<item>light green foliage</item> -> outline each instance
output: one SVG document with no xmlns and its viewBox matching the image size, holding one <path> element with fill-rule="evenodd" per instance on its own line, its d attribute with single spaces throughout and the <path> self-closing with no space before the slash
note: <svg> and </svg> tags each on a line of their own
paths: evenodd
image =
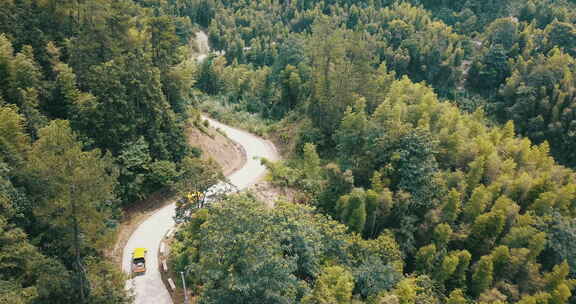
<svg viewBox="0 0 576 304">
<path fill-rule="evenodd" d="M 465 297 L 463 291 L 460 289 L 456 289 L 451 292 L 447 301 L 447 304 L 466 304 L 469 302 L 468 301 Z"/>
<path fill-rule="evenodd" d="M 229 107 L 260 114 L 282 122 L 272 125 L 287 150 L 296 152 L 280 165 L 270 166 L 278 184 L 300 189 L 319 211 L 341 221 L 370 241 L 383 233 L 395 235 L 407 269 L 431 275 L 443 301 L 457 288 L 463 292 L 453 295 L 456 302 L 513 302 L 543 293 L 553 294 L 542 286 L 543 277 L 566 258 L 570 264 L 571 225 L 565 223 L 575 215 L 576 178 L 572 170 L 559 166 L 551 156 L 560 157 L 561 163 L 571 165 L 574 109 L 572 105 L 574 4 L 567 1 L 440 1 L 414 0 L 397 3 L 376 0 L 360 4 L 350 0 L 271 2 L 254 3 L 212 0 L 200 9 L 200 3 L 184 4 L 208 27 L 212 46 L 227 52 L 209 65 L 216 85 L 223 78 L 220 91 Z M 390 291 L 364 299 L 369 292 L 354 291 L 363 300 L 433 302 L 435 298 L 421 296 L 426 280 L 415 280 L 419 297 L 401 297 Z M 357 285 L 368 286 L 367 265 L 356 265 L 350 269 Z M 355 257 L 366 248 L 354 240 Z M 479 100 L 471 111 L 464 100 Z M 315 144 L 315 154 L 305 148 L 307 143 Z M 487 259 L 492 259 L 493 269 L 489 272 Z M 317 171 L 318 163 L 330 164 Z M 200 11 L 208 13 L 205 17 L 197 16 Z M 450 103 L 456 99 L 460 109 Z"/>
<path fill-rule="evenodd" d="M 337 164 L 331 163 L 326 166 L 324 172 L 326 180 L 326 185 L 323 190 L 319 195 L 318 200 L 318 207 L 327 214 L 335 217 L 339 216 L 336 210 L 337 203 L 341 196 L 347 194 L 352 190 L 354 183 L 354 177 L 351 171 L 348 170 L 343 172 Z"/>
<path fill-rule="evenodd" d="M 549 273 L 545 275 L 544 280 L 547 290 L 552 294 L 551 304 L 555 304 L 564 303 L 570 298 L 572 294 L 570 290 L 573 283 L 567 279 L 569 272 L 569 266 L 567 262 L 563 262 L 562 264 L 554 266 L 553 270 Z"/>
<path fill-rule="evenodd" d="M 350 73 L 351 66 L 346 57 L 346 52 L 345 31 L 342 29 L 338 29 L 334 22 L 328 18 L 324 17 L 318 19 L 312 27 L 313 36 L 310 43 L 309 49 L 311 61 L 313 68 L 313 75 L 312 96 L 313 100 L 309 107 L 310 116 L 315 125 L 328 137 L 334 132 L 334 126 L 338 125 L 342 118 L 345 109 L 353 103 L 354 82 L 343 80 Z"/>
<path fill-rule="evenodd" d="M 286 187 L 294 187 L 297 183 L 302 174 L 300 170 L 287 166 L 281 161 L 276 163 L 266 160 L 262 160 L 262 162 L 267 168 L 270 172 L 270 176 L 273 183 L 279 186 Z"/>
<path fill-rule="evenodd" d="M 449 223 L 453 223 L 458 217 L 461 212 L 461 195 L 456 189 L 452 189 L 448 194 L 446 198 L 445 197 L 445 202 L 442 208 L 443 220 Z"/>
<path fill-rule="evenodd" d="M 542 223 L 542 216 L 560 212 L 565 215 L 572 214 L 573 172 L 555 164 L 545 143 L 534 147 L 529 140 L 515 137 L 514 124 L 508 123 L 502 127 L 487 127 L 482 110 L 469 114 L 463 114 L 449 104 L 440 101 L 429 87 L 402 79 L 391 84 L 384 102 L 380 104 L 373 114 L 367 116 L 351 108 L 345 115 L 341 127 L 359 117 L 366 137 L 353 143 L 359 145 L 353 153 L 362 153 L 374 157 L 362 166 L 367 173 L 352 170 L 351 175 L 358 185 L 371 184 L 375 193 L 388 193 L 381 200 L 393 203 L 374 206 L 391 206 L 380 211 L 371 204 L 378 197 L 364 189 L 366 213 L 364 237 L 373 237 L 374 232 L 390 229 L 398 240 L 404 254 L 414 259 L 414 269 L 423 273 L 439 273 L 433 278 L 442 281 L 447 291 L 458 288 L 469 291 L 467 296 L 500 299 L 499 294 L 509 295 L 508 288 L 520 295 L 542 289 L 537 283 L 543 272 L 559 262 L 558 255 L 551 255 L 557 262 L 547 262 L 545 269 L 540 263 L 547 247 L 546 235 L 537 223 Z M 324 190 L 319 197 L 324 213 L 333 203 L 336 190 L 353 188 L 344 186 L 342 172 L 337 165 L 331 165 L 325 171 Z M 476 288 L 467 279 L 470 264 L 485 255 L 494 258 L 493 279 L 488 280 L 478 272 L 478 282 L 491 282 L 484 288 Z M 327 212 L 347 223 L 351 220 L 349 201 L 358 191 L 341 192 L 337 210 Z M 497 286 L 494 290 L 490 289 L 493 280 L 507 280 L 509 287 Z M 531 227 L 531 235 L 520 233 L 523 227 Z M 507 244 L 508 254 L 500 249 L 494 253 L 494 249 Z M 436 243 L 434 251 L 429 242 L 433 238 Z M 355 199 L 353 207 L 363 201 Z M 341 135 L 348 135 L 340 128 Z M 460 252 L 451 256 L 450 251 Z M 337 160 L 345 166 L 346 161 Z M 350 132 L 357 131 L 350 126 Z"/>
<path fill-rule="evenodd" d="M 349 227 L 351 231 L 359 233 L 363 231 L 366 220 L 366 194 L 364 190 L 358 188 L 353 190 L 349 195 L 345 195 L 340 198 L 337 203 L 336 210 L 339 215 L 340 220 L 344 223 Z"/>
<path fill-rule="evenodd" d="M 134 142 L 131 142 L 125 145 L 117 158 L 120 169 L 120 180 L 123 182 L 119 186 L 120 194 L 122 198 L 129 200 L 141 199 L 145 196 L 147 192 L 145 188 L 146 184 L 147 175 L 150 170 L 149 166 L 152 161 L 152 157 L 150 155 L 149 146 L 142 136 Z"/>
<path fill-rule="evenodd" d="M 336 149 L 338 153 L 344 168 L 350 168 L 355 171 L 363 169 L 359 167 L 365 152 L 357 147 L 363 147 L 367 138 L 368 122 L 366 111 L 365 99 L 360 99 L 355 102 L 354 108 L 348 107 L 345 113 L 339 128 L 334 135 L 334 138 L 337 145 Z"/>
<path fill-rule="evenodd" d="M 28 248 L 27 242 L 35 244 L 39 254 L 28 252 L 30 261 L 35 261 L 41 268 L 21 262 L 29 271 L 25 278 L 1 279 L 1 302 L 46 303 L 127 303 L 122 276 L 116 268 L 101 262 L 104 258 L 103 249 L 112 243 L 111 234 L 122 214 L 117 198 L 127 205 L 175 182 L 179 174 L 180 162 L 189 153 L 186 147 L 183 128 L 196 66 L 188 61 L 180 64 L 184 56 L 182 42 L 186 43 L 187 22 L 182 18 L 167 15 L 167 3 L 132 1 L 35 1 L 3 1 L 0 7 L 0 128 L 0 217 L 6 218 L 8 230 L 23 231 L 22 248 Z"/>
<path fill-rule="evenodd" d="M 305 143 L 303 151 L 303 170 L 306 177 L 310 179 L 318 179 L 320 172 L 320 159 L 316 151 L 316 146 L 311 143 Z"/>
<path fill-rule="evenodd" d="M 0 5 L 0 117 L 0 211 L 12 230 L 22 229 L 45 256 L 53 257 L 41 279 L 0 284 L 13 301 L 25 301 L 28 295 L 40 303 L 78 303 L 73 284 L 70 232 L 56 209 L 64 207 L 66 189 L 75 184 L 61 172 L 69 168 L 49 152 L 41 130 L 58 119 L 70 121 L 70 129 L 78 135 L 72 150 L 93 160 L 103 157 L 107 174 L 117 178 L 117 188 L 99 187 L 109 182 L 72 174 L 77 179 L 117 194 L 125 205 L 169 185 L 186 192 L 206 188 L 215 181 L 215 167 L 187 149 L 183 129 L 188 114 L 199 100 L 222 100 L 222 107 L 208 101 L 206 108 L 261 134 L 280 134 L 280 142 L 297 155 L 279 164 L 269 164 L 276 184 L 302 190 L 306 202 L 318 206 L 318 211 L 277 213 L 265 209 L 235 214 L 238 223 L 211 218 L 216 211 L 199 211 L 178 237 L 176 266 L 202 275 L 188 277 L 189 282 L 202 284 L 206 302 L 298 302 L 315 288 L 315 283 L 325 267 L 341 267 L 354 278 L 353 301 L 396 303 L 478 302 L 563 303 L 571 300 L 574 284 L 567 278 L 574 275 L 574 218 L 576 214 L 576 175 L 556 162 L 573 168 L 576 131 L 574 97 L 576 4 L 571 1 L 540 0 L 480 1 L 411 0 L 400 2 L 381 0 L 359 2 L 350 0 L 256 1 L 223 0 L 173 1 L 7 1 Z M 97 257 L 107 231 L 115 222 L 110 213 L 120 214 L 112 197 L 91 199 L 86 208 L 98 207 L 92 222 L 80 225 L 87 230 L 82 251 Z M 116 274 L 102 263 L 93 263 L 85 278 L 94 284 L 94 303 L 123 302 Z M 209 55 L 198 68 L 183 45 L 191 38 L 192 22 L 207 30 L 211 48 L 224 53 Z M 325 213 L 347 224 L 358 235 L 345 235 L 343 226 L 337 226 L 339 238 L 314 229 L 325 218 L 311 218 L 313 212 Z M 428 273 L 433 277 L 410 277 L 397 284 L 399 271 Z M 488 279 L 488 257 L 493 261 L 492 279 Z M 45 154 L 54 164 L 40 164 Z M 257 114 L 272 120 L 262 123 Z M 223 96 L 206 98 L 205 93 Z"/>
<path fill-rule="evenodd" d="M 558 49 L 554 49 L 546 55 L 542 54 L 529 58 L 519 58 L 515 61 L 511 77 L 508 78 L 500 93 L 503 99 L 507 99 L 506 106 L 510 114 L 506 117 L 515 120 L 517 129 L 521 134 L 525 134 L 538 143 L 548 140 L 554 155 L 564 162 L 572 166 L 573 160 L 571 153 L 572 131 L 574 118 L 571 110 L 573 102 L 570 91 L 574 84 L 574 59 L 569 55 Z M 534 106 L 528 107 L 533 102 Z"/>
<path fill-rule="evenodd" d="M 355 234 L 347 240 L 347 247 L 354 261 L 366 261 L 371 256 L 376 256 L 381 260 L 383 264 L 388 264 L 393 266 L 397 273 L 402 273 L 403 269 L 403 265 L 402 254 L 398 245 L 393 236 L 388 233 L 383 233 L 376 239 L 366 240 L 361 238 L 359 235 Z"/>
<path fill-rule="evenodd" d="M 434 234 L 433 238 L 436 245 L 440 248 L 445 248 L 448 244 L 448 243 L 451 239 L 453 232 L 450 226 L 446 224 L 439 224 L 434 230 Z"/>
<path fill-rule="evenodd" d="M 431 273 L 435 266 L 437 257 L 437 250 L 436 245 L 430 244 L 419 249 L 416 255 L 416 266 L 418 270 L 424 273 Z"/>
<path fill-rule="evenodd" d="M 509 247 L 505 246 L 506 245 L 501 245 L 494 249 L 491 255 L 493 261 L 494 271 L 494 278 L 498 279 L 509 275 L 512 270 L 513 266 L 511 265 L 512 259 L 510 252 Z"/>
<path fill-rule="evenodd" d="M 394 203 L 391 191 L 387 188 L 383 188 L 380 192 L 373 190 L 367 190 L 365 200 L 367 217 L 364 232 L 364 237 L 373 237 L 382 232 L 384 224 L 389 216 Z"/>
<path fill-rule="evenodd" d="M 297 187 L 305 194 L 308 200 L 312 200 L 322 189 L 321 179 L 322 169 L 320 162 L 320 159 L 316 151 L 316 146 L 311 143 L 306 143 L 303 148 L 302 158 L 297 161 L 297 168 L 289 167 L 284 161 L 279 161 L 274 163 L 267 160 L 262 160 L 262 162 L 270 171 L 270 180 L 276 185 L 282 187 Z"/>
<path fill-rule="evenodd" d="M 447 280 L 445 284 L 448 289 L 459 288 L 465 288 L 467 285 L 467 277 L 472 256 L 467 250 L 462 250 L 458 251 L 449 253 L 449 256 L 458 256 L 458 264 L 455 271 L 452 274 Z"/>
<path fill-rule="evenodd" d="M 392 288 L 401 277 L 402 261 L 398 245 L 390 236 L 383 235 L 375 240 L 363 240 L 357 235 L 345 234 L 346 227 L 313 212 L 312 208 L 279 202 L 273 210 L 247 196 L 234 196 L 210 208 L 195 213 L 182 231 L 177 234 L 171 257 L 177 268 L 190 270 L 187 280 L 191 283 L 203 285 L 202 301 L 243 303 L 265 299 L 272 302 L 281 301 L 319 303 L 350 303 L 352 293 L 364 298 Z"/>
<path fill-rule="evenodd" d="M 546 243 L 546 235 L 544 232 L 540 232 L 533 227 L 525 226 L 518 227 L 513 227 L 510 231 L 504 238 L 501 242 L 511 248 L 528 248 L 530 251 L 530 258 L 535 258 L 539 256 L 542 251 L 545 247 Z"/>
<path fill-rule="evenodd" d="M 281 103 L 278 110 L 274 110 L 282 114 L 283 114 L 287 111 L 296 107 L 300 101 L 302 97 L 302 91 L 303 82 L 300 76 L 300 74 L 297 68 L 289 64 L 285 68 L 281 75 L 281 86 L 282 90 Z"/>
<path fill-rule="evenodd" d="M 473 266 L 474 270 L 472 276 L 472 291 L 474 295 L 478 296 L 487 289 L 490 288 L 493 282 L 493 262 L 491 256 L 484 256 Z"/>
<path fill-rule="evenodd" d="M 21 230 L 12 228 L 3 217 L 0 217 L 0 238 L 1 242 L 0 249 L 0 292 L 0 300 L 7 303 L 30 303 L 38 297 L 38 292 L 35 286 L 24 287 L 28 281 L 36 281 L 38 276 L 35 272 L 39 271 L 40 262 L 44 259 L 37 251 L 38 250 L 27 241 L 25 233 Z"/>
<path fill-rule="evenodd" d="M 407 278 L 399 283 L 394 291 L 394 292 L 400 300 L 399 304 L 412 304 L 416 303 L 417 294 L 418 292 L 418 288 L 416 285 L 416 280 L 413 278 Z"/>
<path fill-rule="evenodd" d="M 432 280 L 426 276 L 420 276 L 416 277 L 409 277 L 399 282 L 396 286 L 396 288 L 388 293 L 384 294 L 379 298 L 382 300 L 387 299 L 395 301 L 393 302 L 383 302 L 386 303 L 400 303 L 404 304 L 427 303 L 438 303 L 439 300 L 433 289 Z"/>
<path fill-rule="evenodd" d="M 89 286 L 88 279 L 84 272 L 80 270 L 83 264 L 83 254 L 84 248 L 93 248 L 102 249 L 109 241 L 110 231 L 105 225 L 109 215 L 112 210 L 110 202 L 113 198 L 113 189 L 115 182 L 111 159 L 107 156 L 103 156 L 99 150 L 84 151 L 75 133 L 71 130 L 67 121 L 56 120 L 51 122 L 48 126 L 39 131 L 39 140 L 34 143 L 29 155 L 29 168 L 36 176 L 37 180 L 43 183 L 42 192 L 35 193 L 34 197 L 39 203 L 34 212 L 42 226 L 47 228 L 42 237 L 48 242 L 51 238 L 60 240 L 54 244 L 62 255 L 70 257 L 74 269 L 76 283 L 73 287 L 79 300 L 86 299 Z M 120 298 L 123 292 L 117 291 Z"/>
<path fill-rule="evenodd" d="M 549 293 L 548 293 L 541 292 L 534 295 L 528 295 L 523 297 L 518 303 L 521 304 L 531 304 L 548 303 L 551 297 Z"/>
<path fill-rule="evenodd" d="M 126 275 L 116 270 L 114 265 L 106 261 L 100 261 L 94 257 L 86 261 L 86 270 L 88 274 L 87 279 L 89 280 L 91 288 L 90 299 L 89 303 L 98 304 L 121 303 L 129 303 L 132 299 L 121 289 L 116 288 L 118 285 L 122 286 L 126 281 Z"/>
<path fill-rule="evenodd" d="M 330 267 L 326 267 L 320 274 L 311 293 L 302 299 L 301 303 L 306 304 L 326 304 L 330 303 L 339 304 L 351 304 L 352 291 L 354 284 L 352 276 L 346 269 L 338 266 L 332 266 Z"/>
<path fill-rule="evenodd" d="M 191 60 L 185 60 L 178 64 L 171 67 L 163 79 L 163 84 L 167 95 L 167 99 L 176 113 L 182 113 L 186 111 L 186 104 L 192 99 L 192 89 L 196 82 L 197 67 L 196 63 Z"/>
<path fill-rule="evenodd" d="M 479 254 L 487 253 L 490 248 L 494 245 L 497 239 L 504 228 L 506 216 L 501 212 L 488 212 L 477 217 L 472 227 L 469 238 L 470 247 L 474 249 L 474 253 Z"/>
<path fill-rule="evenodd" d="M 0 154 L 2 158 L 1 160 L 13 165 L 21 165 L 23 155 L 29 147 L 30 143 L 30 138 L 26 133 L 24 128 L 25 120 L 18 112 L 18 108 L 16 106 L 6 105 L 0 105 Z"/>
<path fill-rule="evenodd" d="M 451 255 L 446 255 L 442 261 L 440 268 L 437 272 L 437 277 L 439 282 L 443 282 L 444 281 L 452 275 L 456 270 L 458 266 L 459 262 L 459 256 L 456 254 L 449 254 Z"/>
</svg>

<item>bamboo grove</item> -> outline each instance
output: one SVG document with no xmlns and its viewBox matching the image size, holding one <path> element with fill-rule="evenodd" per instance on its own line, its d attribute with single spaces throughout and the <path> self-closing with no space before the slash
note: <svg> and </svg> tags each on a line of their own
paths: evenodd
<svg viewBox="0 0 576 304">
<path fill-rule="evenodd" d="M 184 2 L 179 12 L 207 29 L 212 47 L 223 53 L 208 58 L 199 68 L 196 86 L 206 94 L 202 108 L 216 116 L 274 138 L 288 158 L 278 163 L 266 162 L 273 185 L 291 191 L 296 205 L 284 202 L 269 210 L 250 196 L 237 197 L 195 215 L 179 235 L 172 258 L 178 269 L 188 273 L 188 280 L 205 303 L 569 303 L 574 301 L 576 214 L 574 79 L 575 5 L 570 1 L 533 0 L 529 1 L 337 1 L 240 1 L 201 0 Z"/>
</svg>

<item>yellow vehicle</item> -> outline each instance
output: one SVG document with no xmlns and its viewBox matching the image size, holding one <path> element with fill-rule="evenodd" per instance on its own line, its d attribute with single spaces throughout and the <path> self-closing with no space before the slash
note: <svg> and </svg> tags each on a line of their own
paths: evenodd
<svg viewBox="0 0 576 304">
<path fill-rule="evenodd" d="M 147 251 L 147 249 L 143 248 L 137 248 L 133 251 L 132 258 L 132 272 L 134 275 L 145 274 L 146 270 L 145 258 Z"/>
<path fill-rule="evenodd" d="M 203 201 L 204 195 L 203 193 L 199 192 L 189 192 L 184 195 L 184 197 L 188 203 L 198 203 L 202 201 Z"/>
</svg>

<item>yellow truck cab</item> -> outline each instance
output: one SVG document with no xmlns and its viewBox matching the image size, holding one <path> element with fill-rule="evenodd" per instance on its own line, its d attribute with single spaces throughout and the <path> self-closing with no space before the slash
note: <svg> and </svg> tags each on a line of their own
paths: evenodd
<svg viewBox="0 0 576 304">
<path fill-rule="evenodd" d="M 133 251 L 132 258 L 132 273 L 135 275 L 144 274 L 146 271 L 145 257 L 146 255 L 147 249 L 143 248 L 137 248 Z"/>
</svg>

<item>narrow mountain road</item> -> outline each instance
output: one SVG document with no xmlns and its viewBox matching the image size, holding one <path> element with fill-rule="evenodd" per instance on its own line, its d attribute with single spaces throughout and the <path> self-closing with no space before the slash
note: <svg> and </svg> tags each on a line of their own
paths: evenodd
<svg viewBox="0 0 576 304">
<path fill-rule="evenodd" d="M 133 288 L 136 304 L 172 304 L 170 295 L 163 283 L 160 274 L 158 256 L 160 244 L 164 236 L 170 228 L 174 227 L 173 217 L 175 213 L 175 202 L 155 213 L 138 227 L 131 236 L 123 251 L 123 269 L 126 273 L 130 273 L 131 253 L 136 248 L 142 247 L 148 249 L 147 258 L 147 271 L 145 275 L 139 276 L 127 282 L 127 287 Z M 249 133 L 220 123 L 205 117 L 210 121 L 211 125 L 224 131 L 230 139 L 242 145 L 247 155 L 244 166 L 229 176 L 229 181 L 240 190 L 245 189 L 259 180 L 265 174 L 266 168 L 260 164 L 259 158 L 266 158 L 272 160 L 278 160 L 279 156 L 273 144 L 270 142 Z"/>
<path fill-rule="evenodd" d="M 200 62 L 201 62 L 208 56 L 206 55 L 210 53 L 210 48 L 208 42 L 208 36 L 203 31 L 200 31 L 196 32 L 196 43 L 198 47 L 199 56 L 198 54 L 196 58 Z"/>
</svg>

